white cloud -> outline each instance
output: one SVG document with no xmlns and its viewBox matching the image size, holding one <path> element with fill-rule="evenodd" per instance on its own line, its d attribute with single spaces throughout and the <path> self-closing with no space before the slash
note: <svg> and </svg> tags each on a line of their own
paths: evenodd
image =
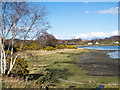
<svg viewBox="0 0 120 90">
<path fill-rule="evenodd" d="M 118 12 L 118 7 L 112 7 L 112 8 L 104 10 L 100 10 L 96 12 L 98 13 L 105 14 L 117 14 Z"/>
<path fill-rule="evenodd" d="M 85 13 L 89 13 L 89 11 L 85 11 Z"/>
<path fill-rule="evenodd" d="M 72 35 L 68 35 L 64 36 L 63 34 L 63 36 L 59 35 L 53 35 L 58 39 L 78 39 L 79 38 L 84 39 L 88 39 L 101 38 L 110 37 L 111 36 L 118 35 L 118 31 L 117 30 L 115 31 L 106 33 L 102 32 L 93 32 L 86 34 Z M 119 30 L 119 32 L 120 32 L 120 31 Z"/>
<path fill-rule="evenodd" d="M 87 1 L 83 2 L 86 4 L 89 2 Z"/>
</svg>

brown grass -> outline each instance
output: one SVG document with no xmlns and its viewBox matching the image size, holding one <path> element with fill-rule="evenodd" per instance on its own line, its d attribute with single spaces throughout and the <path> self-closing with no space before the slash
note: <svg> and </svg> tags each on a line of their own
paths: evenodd
<svg viewBox="0 0 120 90">
<path fill-rule="evenodd" d="M 20 55 L 21 57 L 26 58 L 30 57 L 31 56 L 39 56 L 48 55 L 56 53 L 65 52 L 70 52 L 68 51 L 72 52 L 70 51 L 80 50 L 84 50 L 81 48 L 77 48 L 79 49 L 59 49 L 50 51 L 44 50 L 26 50 L 25 52 L 21 52 Z"/>
<path fill-rule="evenodd" d="M 2 87 L 7 88 L 41 88 L 37 85 L 36 85 L 35 81 L 29 81 L 25 80 L 25 82 L 21 77 L 21 79 L 17 77 L 16 78 L 14 77 L 2 77 L 2 82 L 5 83 L 5 86 Z"/>
</svg>

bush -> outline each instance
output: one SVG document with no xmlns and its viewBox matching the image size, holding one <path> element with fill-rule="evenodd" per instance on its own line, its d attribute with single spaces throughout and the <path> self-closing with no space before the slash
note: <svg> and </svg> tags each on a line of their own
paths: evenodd
<svg viewBox="0 0 120 90">
<path fill-rule="evenodd" d="M 15 50 L 19 50 L 20 46 L 17 44 L 13 47 L 17 49 Z"/>
<path fill-rule="evenodd" d="M 41 48 L 37 43 L 31 42 L 33 43 L 27 44 L 21 49 L 26 50 L 39 50 Z"/>
<path fill-rule="evenodd" d="M 43 48 L 43 50 L 52 51 L 50 50 L 55 50 L 57 49 L 51 46 L 45 46 L 47 47 Z"/>
<path fill-rule="evenodd" d="M 11 54 L 11 51 L 10 50 L 6 50 L 5 53 L 10 54 Z"/>
<path fill-rule="evenodd" d="M 32 50 L 39 50 L 40 48 L 40 46 L 35 43 L 33 43 L 30 45 Z"/>
<path fill-rule="evenodd" d="M 62 45 L 60 45 L 55 47 L 58 49 L 62 49 L 66 48 Z"/>
<path fill-rule="evenodd" d="M 67 48 L 70 49 L 77 49 L 77 47 L 75 46 L 66 45 Z"/>
<path fill-rule="evenodd" d="M 18 58 L 16 61 L 12 71 L 11 72 L 12 75 L 15 76 L 24 76 L 28 75 L 29 71 L 27 70 L 28 64 L 28 62 L 27 61 L 23 61 L 25 60 L 21 58 Z M 5 60 L 7 60 L 7 63 L 8 67 L 10 67 L 10 65 L 11 57 L 9 57 Z M 14 58 L 13 59 L 14 61 Z M 9 69 L 9 68 L 8 68 L 8 69 Z"/>
<path fill-rule="evenodd" d="M 64 48 L 71 49 L 77 49 L 77 47 L 75 46 L 65 45 L 61 45 L 57 46 L 56 44 L 56 48 L 61 49 L 66 49 Z"/>
<path fill-rule="evenodd" d="M 64 48 L 71 49 L 77 49 L 77 47 L 76 46 L 64 45 L 58 45 L 60 46 L 56 45 L 54 46 L 56 47 L 48 46 L 42 49 L 44 50 L 51 51 L 51 50 L 62 49 L 66 49 Z"/>
<path fill-rule="evenodd" d="M 26 45 L 21 49 L 24 50 L 28 50 L 33 48 L 31 47 Z"/>
</svg>

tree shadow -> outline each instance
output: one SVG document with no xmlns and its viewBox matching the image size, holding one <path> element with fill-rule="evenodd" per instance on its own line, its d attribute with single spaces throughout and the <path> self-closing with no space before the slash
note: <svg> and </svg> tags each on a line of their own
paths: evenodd
<svg viewBox="0 0 120 90">
<path fill-rule="evenodd" d="M 73 76 L 74 74 L 69 72 L 69 70 L 67 69 L 47 69 L 43 72 L 45 73 L 37 74 L 30 74 L 28 75 L 28 79 L 26 80 L 40 80 L 42 82 L 48 81 L 49 82 L 55 83 L 59 83 L 59 79 L 61 78 L 62 79 L 68 80 L 66 79 L 70 76 Z"/>
<path fill-rule="evenodd" d="M 28 80 L 35 80 L 40 79 L 38 78 L 44 75 L 42 74 L 29 74 L 28 77 L 27 81 Z"/>
<path fill-rule="evenodd" d="M 60 78 L 68 80 L 67 79 L 67 77 L 75 75 L 72 73 L 70 73 L 68 69 L 62 69 L 64 70 L 60 69 L 47 69 L 47 71 L 51 72 L 52 77 L 53 81 L 54 79 L 57 80 Z"/>
</svg>

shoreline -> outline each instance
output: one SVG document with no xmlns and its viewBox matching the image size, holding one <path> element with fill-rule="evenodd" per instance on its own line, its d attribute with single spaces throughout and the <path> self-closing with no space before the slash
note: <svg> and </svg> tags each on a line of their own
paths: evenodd
<svg viewBox="0 0 120 90">
<path fill-rule="evenodd" d="M 113 45 L 109 44 L 111 45 L 107 44 L 106 45 L 104 44 L 99 45 L 101 44 L 94 44 L 90 45 L 86 44 L 87 45 L 75 45 L 76 47 L 83 46 L 120 46 L 120 45 L 116 44 L 117 45 Z"/>
</svg>

